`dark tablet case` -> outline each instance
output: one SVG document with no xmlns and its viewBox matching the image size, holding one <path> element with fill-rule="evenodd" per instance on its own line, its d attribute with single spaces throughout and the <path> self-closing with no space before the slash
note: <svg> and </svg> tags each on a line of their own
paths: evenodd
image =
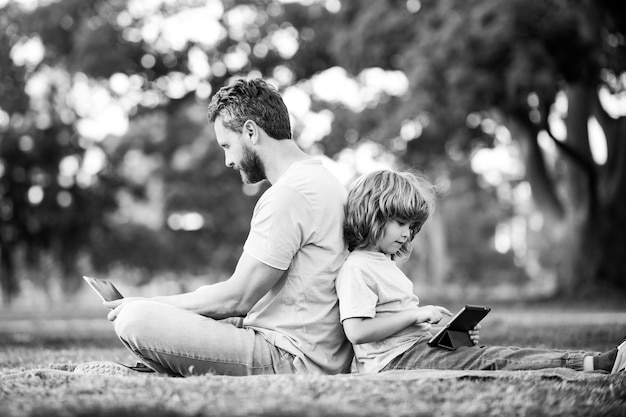
<svg viewBox="0 0 626 417">
<path fill-rule="evenodd" d="M 445 327 L 440 330 L 427 344 L 432 347 L 439 347 L 451 350 L 455 350 L 459 347 L 464 346 L 473 346 L 473 342 L 469 336 L 468 331 L 474 328 L 490 311 L 490 307 L 469 305 L 466 305 L 463 309 L 456 314 Z"/>
</svg>

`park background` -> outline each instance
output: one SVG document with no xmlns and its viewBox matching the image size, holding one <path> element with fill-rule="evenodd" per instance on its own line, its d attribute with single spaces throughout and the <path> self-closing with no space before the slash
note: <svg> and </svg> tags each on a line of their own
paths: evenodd
<svg viewBox="0 0 626 417">
<path fill-rule="evenodd" d="M 54 370 L 87 361 L 106 359 L 130 364 L 136 359 L 118 342 L 99 299 L 82 281 L 81 274 L 111 279 L 125 295 L 154 295 L 185 291 L 228 278 L 241 252 L 255 203 L 268 184 L 243 186 L 238 173 L 227 168 L 206 116 L 206 104 L 220 87 L 239 77 L 263 77 L 280 91 L 290 111 L 295 141 L 307 152 L 322 160 L 346 187 L 356 176 L 380 168 L 411 168 L 423 172 L 438 186 L 438 210 L 416 239 L 411 259 L 401 264 L 424 304 L 440 303 L 455 311 L 465 303 L 490 305 L 494 308 L 484 321 L 480 339 L 487 344 L 598 351 L 610 349 L 626 334 L 626 44 L 626 3 L 622 0 L 303 0 L 299 1 L 269 0 L 0 0 L 0 387 L 1 416 L 202 416 L 301 416 L 426 415 L 449 416 L 522 415 L 623 416 L 626 402 L 626 375 L 497 373 L 449 377 L 444 370 L 433 375 L 315 376 L 152 378 L 90 377 Z"/>
<path fill-rule="evenodd" d="M 439 188 L 437 212 L 415 241 L 413 256 L 402 265 L 423 299 L 447 299 L 462 302 L 557 298 L 564 300 L 619 300 L 626 292 L 626 64 L 626 6 L 620 1 L 511 0 L 425 1 L 240 1 L 2 0 L 0 6 L 0 284 L 3 306 L 26 310 L 97 301 L 81 281 L 81 274 L 110 279 L 128 295 L 181 292 L 228 278 L 240 254 L 255 202 L 268 185 L 242 185 L 238 173 L 226 168 L 205 110 L 213 92 L 238 77 L 262 77 L 278 88 L 290 111 L 294 138 L 305 151 L 324 161 L 346 186 L 358 175 L 380 168 L 413 168 L 426 174 Z"/>
</svg>

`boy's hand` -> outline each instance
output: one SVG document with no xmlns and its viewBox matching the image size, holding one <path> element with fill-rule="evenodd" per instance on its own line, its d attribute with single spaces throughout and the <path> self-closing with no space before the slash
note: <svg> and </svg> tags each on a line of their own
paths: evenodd
<svg viewBox="0 0 626 417">
<path fill-rule="evenodd" d="M 437 324 L 443 319 L 443 315 L 451 316 L 453 315 L 450 311 L 443 307 L 439 306 L 427 305 L 428 306 L 419 307 L 417 310 L 416 319 L 416 323 L 422 323 Z"/>
<path fill-rule="evenodd" d="M 477 324 L 474 328 L 474 329 L 468 331 L 468 333 L 472 342 L 474 345 L 478 345 L 480 336 L 479 335 L 479 331 L 481 327 L 480 324 Z"/>
</svg>

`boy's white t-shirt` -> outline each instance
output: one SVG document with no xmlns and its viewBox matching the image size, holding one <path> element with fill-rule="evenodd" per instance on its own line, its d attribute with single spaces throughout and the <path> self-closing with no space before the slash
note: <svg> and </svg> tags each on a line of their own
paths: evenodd
<svg viewBox="0 0 626 417">
<path fill-rule="evenodd" d="M 331 374 L 349 372 L 353 349 L 346 338 L 339 320 L 338 301 L 335 286 L 337 274 L 347 255 L 347 251 L 342 234 L 344 207 L 347 196 L 345 188 L 322 164 L 320 160 L 310 159 L 292 164 L 284 174 L 261 196 L 254 210 L 250 232 L 243 249 L 246 253 L 272 267 L 287 271 L 274 287 L 256 303 L 244 320 L 244 326 L 261 333 L 270 343 L 297 356 L 295 364 L 301 371 Z"/>
<path fill-rule="evenodd" d="M 352 318 L 373 318 L 393 314 L 408 309 L 418 308 L 420 299 L 413 293 L 413 284 L 408 278 L 388 256 L 379 252 L 357 250 L 351 252 L 339 273 L 336 284 L 337 292 L 340 303 L 340 321 Z M 378 342 L 354 345 L 357 371 L 365 373 L 374 373 L 380 371 L 393 359 L 403 353 L 416 343 L 421 337 L 430 336 L 429 330 L 432 327 L 428 324 L 417 324 L 406 328 L 391 336 Z"/>
</svg>

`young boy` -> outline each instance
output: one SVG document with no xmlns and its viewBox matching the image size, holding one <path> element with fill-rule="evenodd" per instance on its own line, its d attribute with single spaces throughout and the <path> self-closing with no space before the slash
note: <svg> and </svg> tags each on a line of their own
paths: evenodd
<svg viewBox="0 0 626 417">
<path fill-rule="evenodd" d="M 603 370 L 609 372 L 622 370 L 626 362 L 623 345 L 603 354 L 514 347 L 477 346 L 478 330 L 469 333 L 476 346 L 457 348 L 453 351 L 428 346 L 431 325 L 439 322 L 444 315 L 452 315 L 446 308 L 439 306 L 420 306 L 411 282 L 397 266 L 393 259 L 410 254 L 411 241 L 434 210 L 435 202 L 433 187 L 423 178 L 408 172 L 378 171 L 359 178 L 349 191 L 344 226 L 344 236 L 350 253 L 339 273 L 336 284 L 340 305 L 340 318 L 346 335 L 353 345 L 358 372 L 370 373 L 396 369 L 457 369 L 524 370 L 565 367 L 581 371 Z"/>
</svg>

